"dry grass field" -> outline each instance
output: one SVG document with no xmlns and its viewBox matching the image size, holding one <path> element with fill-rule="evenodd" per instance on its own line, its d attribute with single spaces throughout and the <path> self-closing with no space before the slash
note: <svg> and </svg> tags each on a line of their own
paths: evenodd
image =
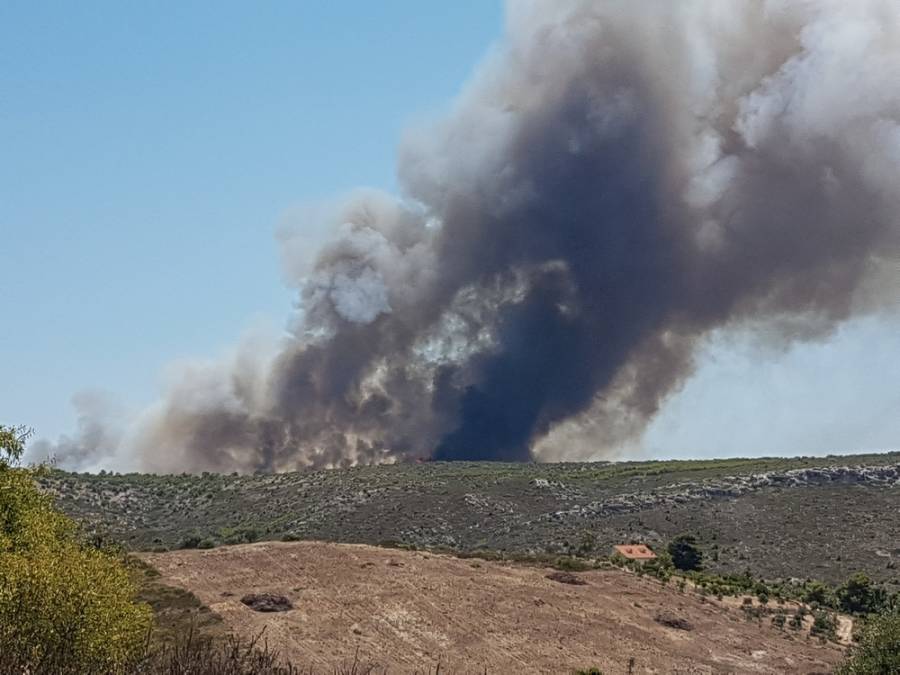
<svg viewBox="0 0 900 675">
<path fill-rule="evenodd" d="M 727 673 L 828 673 L 843 657 L 843 647 L 750 619 L 733 598 L 718 601 L 616 569 L 576 572 L 582 586 L 547 579 L 548 569 L 359 545 L 310 542 L 264 543 L 141 555 L 161 572 L 163 582 L 189 590 L 221 617 L 226 627 L 248 638 L 260 634 L 290 662 L 324 672 L 355 657 L 377 668 L 373 672 L 468 673 L 569 673 L 576 669 L 600 668 L 605 675 L 624 673 L 722 674 Z M 278 593 L 290 598 L 295 609 L 280 613 L 257 613 L 240 603 L 245 593 Z"/>
</svg>

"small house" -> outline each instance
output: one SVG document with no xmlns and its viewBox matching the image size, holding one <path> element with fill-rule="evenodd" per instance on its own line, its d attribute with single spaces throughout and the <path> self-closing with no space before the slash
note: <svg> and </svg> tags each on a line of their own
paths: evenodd
<svg viewBox="0 0 900 675">
<path fill-rule="evenodd" d="M 614 546 L 614 553 L 620 555 L 626 559 L 644 562 L 658 558 L 656 555 L 648 546 L 641 544 L 629 544 L 627 545 L 618 545 Z"/>
</svg>

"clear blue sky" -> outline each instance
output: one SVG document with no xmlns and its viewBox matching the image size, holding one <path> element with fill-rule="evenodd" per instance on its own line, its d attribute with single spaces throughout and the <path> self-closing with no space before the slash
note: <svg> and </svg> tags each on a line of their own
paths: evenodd
<svg viewBox="0 0 900 675">
<path fill-rule="evenodd" d="M 0 335 L 0 423 L 27 423 L 49 438 L 75 429 L 70 396 L 84 388 L 113 391 L 133 406 L 153 400 L 163 366 L 176 358 L 213 354 L 231 344 L 254 317 L 267 316 L 277 323 L 286 322 L 293 299 L 282 283 L 273 233 L 283 212 L 297 205 L 329 198 L 360 185 L 394 189 L 394 149 L 405 125 L 448 104 L 502 28 L 502 6 L 495 0 L 424 2 L 420 0 L 252 2 L 49 2 L 4 0 L 0 6 L 0 296 L 3 326 Z"/>
</svg>

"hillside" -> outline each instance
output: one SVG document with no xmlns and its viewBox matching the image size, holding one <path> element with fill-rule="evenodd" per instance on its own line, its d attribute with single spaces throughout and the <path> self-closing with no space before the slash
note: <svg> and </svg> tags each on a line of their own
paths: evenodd
<svg viewBox="0 0 900 675">
<path fill-rule="evenodd" d="M 614 543 L 637 540 L 660 545 L 683 531 L 697 534 L 707 554 L 707 566 L 714 572 L 745 572 L 769 579 L 814 578 L 836 583 L 860 570 L 896 589 L 900 556 L 900 519 L 889 517 L 900 509 L 900 453 L 846 457 L 570 464 L 441 463 L 408 464 L 268 475 L 94 475 L 53 472 L 42 480 L 63 510 L 138 551 L 293 538 L 462 551 L 478 550 L 606 556 Z"/>
<path fill-rule="evenodd" d="M 350 663 L 356 655 L 364 666 L 377 666 L 373 673 L 396 672 L 561 672 L 598 667 L 606 674 L 645 673 L 825 673 L 842 658 L 842 647 L 808 637 L 803 630 L 779 629 L 768 620 L 750 618 L 736 602 L 707 598 L 616 569 L 578 573 L 579 586 L 550 580 L 545 569 L 469 560 L 420 552 L 394 551 L 364 546 L 302 542 L 230 546 L 208 551 L 181 551 L 141 556 L 162 573 L 162 580 L 191 591 L 223 619 L 227 627 L 249 637 L 262 634 L 268 643 L 294 664 L 329 670 L 336 663 Z M 241 604 L 246 593 L 273 593 L 287 596 L 294 609 L 280 613 L 258 613 Z"/>
</svg>

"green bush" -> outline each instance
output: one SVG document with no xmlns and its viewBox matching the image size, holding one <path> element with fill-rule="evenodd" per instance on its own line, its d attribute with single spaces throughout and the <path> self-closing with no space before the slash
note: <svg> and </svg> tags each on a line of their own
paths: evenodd
<svg viewBox="0 0 900 675">
<path fill-rule="evenodd" d="M 900 613 L 895 612 L 874 617 L 868 621 L 863 629 L 858 645 L 852 650 L 850 658 L 842 667 L 837 670 L 837 675 L 881 675 L 900 672 Z"/>
<path fill-rule="evenodd" d="M 252 543 L 258 540 L 259 534 L 255 528 L 249 527 L 241 527 L 237 528 L 221 528 L 220 535 L 223 542 L 228 545 L 242 544 L 247 543 Z"/>
<path fill-rule="evenodd" d="M 837 589 L 836 594 L 840 609 L 845 612 L 862 615 L 881 612 L 887 606 L 887 598 L 884 590 L 874 585 L 864 573 L 858 573 Z"/>
<path fill-rule="evenodd" d="M 195 549 L 199 547 L 202 539 L 198 536 L 194 535 L 184 538 L 178 548 L 185 549 Z"/>
<path fill-rule="evenodd" d="M 577 552 L 579 555 L 588 556 L 596 547 L 597 542 L 595 534 L 589 531 L 585 531 L 580 535 Z"/>
<path fill-rule="evenodd" d="M 816 611 L 813 615 L 813 623 L 810 629 L 810 634 L 826 639 L 834 639 L 835 637 L 837 624 L 834 615 L 824 611 Z"/>
<path fill-rule="evenodd" d="M 91 547 L 79 540 L 76 524 L 55 510 L 50 498 L 38 490 L 34 477 L 41 471 L 19 468 L 15 464 L 22 452 L 26 436 L 21 430 L 0 426 L 0 672 L 62 675 L 72 673 L 121 673 L 137 658 L 152 623 L 150 607 L 133 602 L 135 590 L 128 572 L 118 557 L 104 548 Z"/>
<path fill-rule="evenodd" d="M 804 602 L 818 606 L 831 606 L 834 601 L 833 593 L 829 587 L 822 583 L 817 581 L 813 581 L 806 584 L 802 592 L 801 597 Z"/>
</svg>

